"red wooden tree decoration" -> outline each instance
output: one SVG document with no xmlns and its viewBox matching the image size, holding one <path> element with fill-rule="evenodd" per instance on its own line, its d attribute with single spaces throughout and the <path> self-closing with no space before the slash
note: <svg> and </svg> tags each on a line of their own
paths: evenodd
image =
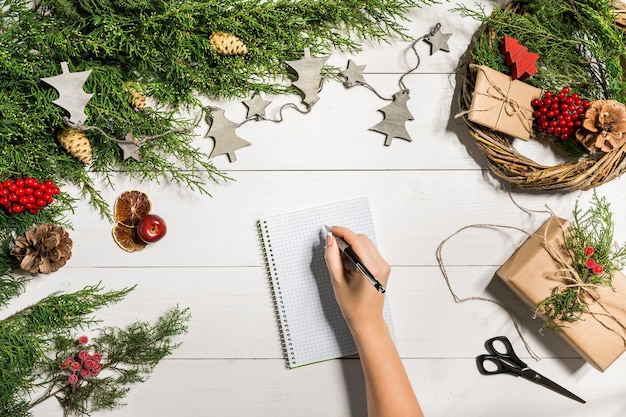
<svg viewBox="0 0 626 417">
<path fill-rule="evenodd" d="M 527 47 L 520 44 L 517 39 L 509 37 L 505 37 L 501 45 L 501 51 L 505 56 L 505 61 L 510 70 L 510 75 L 513 80 L 518 79 L 522 80 L 528 78 L 538 70 L 535 64 L 539 57 L 539 55 L 528 51 Z"/>
</svg>

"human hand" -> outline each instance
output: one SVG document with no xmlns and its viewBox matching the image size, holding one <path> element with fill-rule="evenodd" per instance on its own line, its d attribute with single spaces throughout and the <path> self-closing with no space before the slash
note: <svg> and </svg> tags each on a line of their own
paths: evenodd
<svg viewBox="0 0 626 417">
<path fill-rule="evenodd" d="M 353 332 L 358 331 L 368 326 L 383 324 L 383 312 L 384 296 L 376 290 L 361 272 L 357 270 L 347 270 L 344 266 L 341 253 L 333 234 L 345 240 L 365 265 L 382 284 L 386 286 L 391 270 L 390 265 L 385 261 L 367 235 L 357 234 L 346 228 L 334 226 L 331 233 L 327 234 L 325 257 L 328 269 L 330 273 L 335 296 L 348 325 Z"/>
</svg>

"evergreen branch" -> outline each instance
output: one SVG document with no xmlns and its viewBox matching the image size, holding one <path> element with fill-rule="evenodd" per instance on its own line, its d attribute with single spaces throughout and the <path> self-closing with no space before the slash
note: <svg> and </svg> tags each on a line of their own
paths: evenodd
<svg viewBox="0 0 626 417">
<path fill-rule="evenodd" d="M 143 382 L 147 379 L 159 362 L 181 345 L 176 341 L 177 337 L 187 332 L 187 323 L 190 318 L 189 310 L 176 307 L 169 310 L 152 323 L 141 321 L 135 322 L 122 329 L 110 327 L 106 327 L 100 330 L 91 347 L 103 355 L 103 365 L 99 375 L 80 380 L 75 386 L 67 383 L 67 375 L 57 366 L 65 358 L 75 356 L 76 345 L 72 338 L 61 336 L 54 337 L 53 344 L 57 356 L 42 367 L 45 381 L 48 386 L 46 392 L 29 404 L 29 410 L 55 396 L 63 408 L 65 416 L 84 416 L 97 411 L 113 409 L 124 405 L 122 401 L 130 390 L 130 385 Z"/>
<path fill-rule="evenodd" d="M 134 287 L 116 291 L 104 291 L 100 285 L 86 287 L 81 290 L 68 294 L 55 293 L 3 319 L 0 323 L 0 410 L 4 416 L 11 410 L 20 410 L 18 415 L 27 415 L 28 407 L 24 407 L 23 397 L 28 396 L 33 387 L 40 386 L 40 369 L 49 365 L 50 360 L 47 355 L 50 342 L 74 329 L 100 322 L 95 317 L 89 317 L 95 310 L 122 300 Z"/>
<path fill-rule="evenodd" d="M 577 200 L 573 210 L 573 219 L 565 236 L 565 243 L 572 260 L 572 266 L 578 278 L 564 277 L 565 283 L 554 287 L 550 296 L 536 306 L 536 312 L 542 311 L 546 316 L 545 327 L 558 331 L 562 331 L 563 323 L 570 323 L 579 320 L 589 311 L 588 304 L 588 293 L 598 287 L 612 288 L 612 278 L 614 273 L 621 270 L 626 259 L 626 250 L 624 246 L 617 246 L 614 242 L 614 224 L 609 202 L 594 191 L 589 209 L 583 211 Z M 592 269 L 596 265 L 600 265 L 602 269 L 596 270 Z M 591 265 L 587 263 L 590 258 L 593 262 Z"/>
</svg>

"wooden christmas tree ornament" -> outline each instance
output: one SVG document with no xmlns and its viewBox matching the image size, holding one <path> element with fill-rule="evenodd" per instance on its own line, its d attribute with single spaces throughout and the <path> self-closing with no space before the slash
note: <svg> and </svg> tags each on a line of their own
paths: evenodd
<svg viewBox="0 0 626 417">
<path fill-rule="evenodd" d="M 228 33 L 220 32 L 213 32 L 210 36 L 210 40 L 211 44 L 219 54 L 224 55 L 245 55 L 247 52 L 247 48 L 245 44 L 238 38 L 234 35 Z"/>
<path fill-rule="evenodd" d="M 504 37 L 501 47 L 501 51 L 505 56 L 505 61 L 510 70 L 510 75 L 513 80 L 519 79 L 522 80 L 530 77 L 538 70 L 535 64 L 539 57 L 539 55 L 528 51 L 528 48 L 520 44 L 517 39 L 510 37 Z"/>
<path fill-rule="evenodd" d="M 68 127 L 63 129 L 58 133 L 57 137 L 61 145 L 68 153 L 81 162 L 85 164 L 90 164 L 92 161 L 92 149 L 87 136 L 82 132 Z"/>
</svg>

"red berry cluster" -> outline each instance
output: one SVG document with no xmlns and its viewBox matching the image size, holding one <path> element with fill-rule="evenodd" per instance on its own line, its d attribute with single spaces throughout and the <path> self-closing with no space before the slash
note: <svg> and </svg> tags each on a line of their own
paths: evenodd
<svg viewBox="0 0 626 417">
<path fill-rule="evenodd" d="M 541 100 L 536 99 L 532 100 L 531 104 L 534 109 L 534 116 L 537 122 L 538 129 L 542 132 L 565 140 L 571 137 L 577 129 L 581 126 L 584 114 L 590 104 L 589 101 L 584 100 L 576 93 L 570 93 L 570 87 L 564 87 L 561 91 L 556 94 L 550 91 L 545 92 Z"/>
<path fill-rule="evenodd" d="M 67 358 L 60 363 L 59 367 L 69 373 L 67 383 L 73 386 L 77 386 L 82 381 L 90 377 L 97 376 L 102 368 L 101 362 L 102 358 L 101 354 L 97 352 L 91 354 L 86 350 L 80 350 L 76 355 Z M 87 336 L 81 336 L 76 342 L 80 345 L 85 345 L 88 341 Z"/>
<path fill-rule="evenodd" d="M 18 179 L 14 181 L 10 180 L 0 181 L 0 206 L 4 207 L 10 214 L 15 214 L 27 211 L 35 215 L 42 207 L 53 202 L 53 196 L 60 193 L 60 189 L 54 185 L 53 180 L 47 180 L 42 182 L 30 177 Z"/>
<path fill-rule="evenodd" d="M 587 261 L 586 259 L 585 265 L 593 274 L 598 275 L 602 274 L 604 271 L 604 269 L 602 265 L 595 262 L 596 261 L 590 257 L 595 253 L 595 249 L 593 247 L 589 246 L 585 248 L 585 254 L 587 257 Z"/>
</svg>

